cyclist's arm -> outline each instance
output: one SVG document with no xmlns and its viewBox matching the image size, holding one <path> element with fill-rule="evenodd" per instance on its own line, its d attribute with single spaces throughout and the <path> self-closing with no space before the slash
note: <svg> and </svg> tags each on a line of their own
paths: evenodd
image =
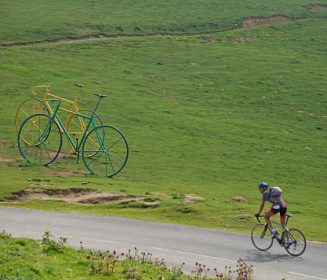
<svg viewBox="0 0 327 280">
<path fill-rule="evenodd" d="M 263 211 L 265 203 L 265 201 L 262 201 L 259 207 L 258 215 L 259 213 L 260 215 L 262 211 Z"/>
</svg>

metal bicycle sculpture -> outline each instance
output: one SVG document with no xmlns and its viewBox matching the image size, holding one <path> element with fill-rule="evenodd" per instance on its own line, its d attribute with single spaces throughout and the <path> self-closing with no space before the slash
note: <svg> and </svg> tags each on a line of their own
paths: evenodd
<svg viewBox="0 0 327 280">
<path fill-rule="evenodd" d="M 76 118 L 80 121 L 85 122 L 85 128 L 79 138 L 73 139 L 73 137 L 63 123 L 58 113 L 62 101 L 57 99 L 48 99 L 47 102 L 58 103 L 54 107 L 53 114 L 37 113 L 31 115 L 24 120 L 21 125 L 18 132 L 18 144 L 19 150 L 22 156 L 27 162 L 48 165 L 52 163 L 59 155 L 62 145 L 62 135 L 65 135 L 77 155 L 78 160 L 81 152 L 84 164 L 91 174 L 102 176 L 111 177 L 120 172 L 124 167 L 128 159 L 129 150 L 127 141 L 120 130 L 110 125 L 98 125 L 95 120 L 96 112 L 102 98 L 107 96 L 100 94 L 94 94 L 99 98 L 94 108 L 91 112 L 91 116 L 80 113 L 74 113 Z"/>
<path fill-rule="evenodd" d="M 282 234 L 280 238 L 276 235 L 272 235 L 271 231 L 269 230 L 268 225 L 261 223 L 258 217 L 256 217 L 259 223 L 255 225 L 252 229 L 251 234 L 251 239 L 253 244 L 258 250 L 263 251 L 270 249 L 273 244 L 274 238 L 291 256 L 299 256 L 303 254 L 306 248 L 306 239 L 304 235 L 299 229 L 293 228 L 288 229 L 286 226 L 289 219 L 293 215 L 287 214 L 286 225 L 273 221 L 273 223 L 277 225 L 282 228 Z"/>
<path fill-rule="evenodd" d="M 61 101 L 61 105 L 56 115 L 60 115 L 61 120 L 64 126 L 69 133 L 74 136 L 80 138 L 84 132 L 86 128 L 86 123 L 83 118 L 79 117 L 77 113 L 85 115 L 91 115 L 93 111 L 85 109 L 81 110 L 80 109 L 77 104 L 77 102 L 81 94 L 84 85 L 80 84 L 74 84 L 77 88 L 74 100 L 70 100 L 59 96 L 52 93 L 51 87 L 47 85 L 41 85 L 32 87 L 32 94 L 36 97 L 25 99 L 18 107 L 16 114 L 15 123 L 17 132 L 25 119 L 29 116 L 36 113 L 43 113 L 49 115 L 53 115 L 54 111 L 48 99 L 57 99 Z M 98 114 L 94 113 L 94 121 L 99 125 L 103 125 L 102 121 Z M 68 150 L 68 154 L 75 153 L 75 149 L 72 145 Z M 39 96 L 44 93 L 44 96 Z"/>
</svg>

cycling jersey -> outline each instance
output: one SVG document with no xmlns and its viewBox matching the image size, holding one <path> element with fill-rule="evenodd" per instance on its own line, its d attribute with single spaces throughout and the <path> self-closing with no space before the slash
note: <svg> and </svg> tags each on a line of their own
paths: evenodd
<svg viewBox="0 0 327 280">
<path fill-rule="evenodd" d="M 272 190 L 275 188 L 271 188 L 262 193 L 262 200 L 263 202 L 268 201 L 274 204 L 275 205 L 280 205 L 284 203 L 283 199 L 282 199 L 280 194 L 277 195 L 276 196 Z"/>
</svg>

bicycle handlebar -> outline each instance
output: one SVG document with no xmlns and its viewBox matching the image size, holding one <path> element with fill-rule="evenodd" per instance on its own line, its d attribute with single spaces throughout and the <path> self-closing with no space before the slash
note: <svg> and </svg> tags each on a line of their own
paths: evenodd
<svg viewBox="0 0 327 280">
<path fill-rule="evenodd" d="M 259 223 L 261 223 L 261 219 L 260 221 L 259 217 L 264 217 L 261 215 L 257 216 L 255 215 L 256 218 Z"/>
</svg>

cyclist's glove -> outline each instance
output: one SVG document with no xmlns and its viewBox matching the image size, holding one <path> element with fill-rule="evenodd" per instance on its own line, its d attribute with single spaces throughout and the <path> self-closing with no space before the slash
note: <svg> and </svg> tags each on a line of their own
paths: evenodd
<svg viewBox="0 0 327 280">
<path fill-rule="evenodd" d="M 257 218 L 260 217 L 260 213 L 256 213 L 254 216 Z"/>
</svg>

